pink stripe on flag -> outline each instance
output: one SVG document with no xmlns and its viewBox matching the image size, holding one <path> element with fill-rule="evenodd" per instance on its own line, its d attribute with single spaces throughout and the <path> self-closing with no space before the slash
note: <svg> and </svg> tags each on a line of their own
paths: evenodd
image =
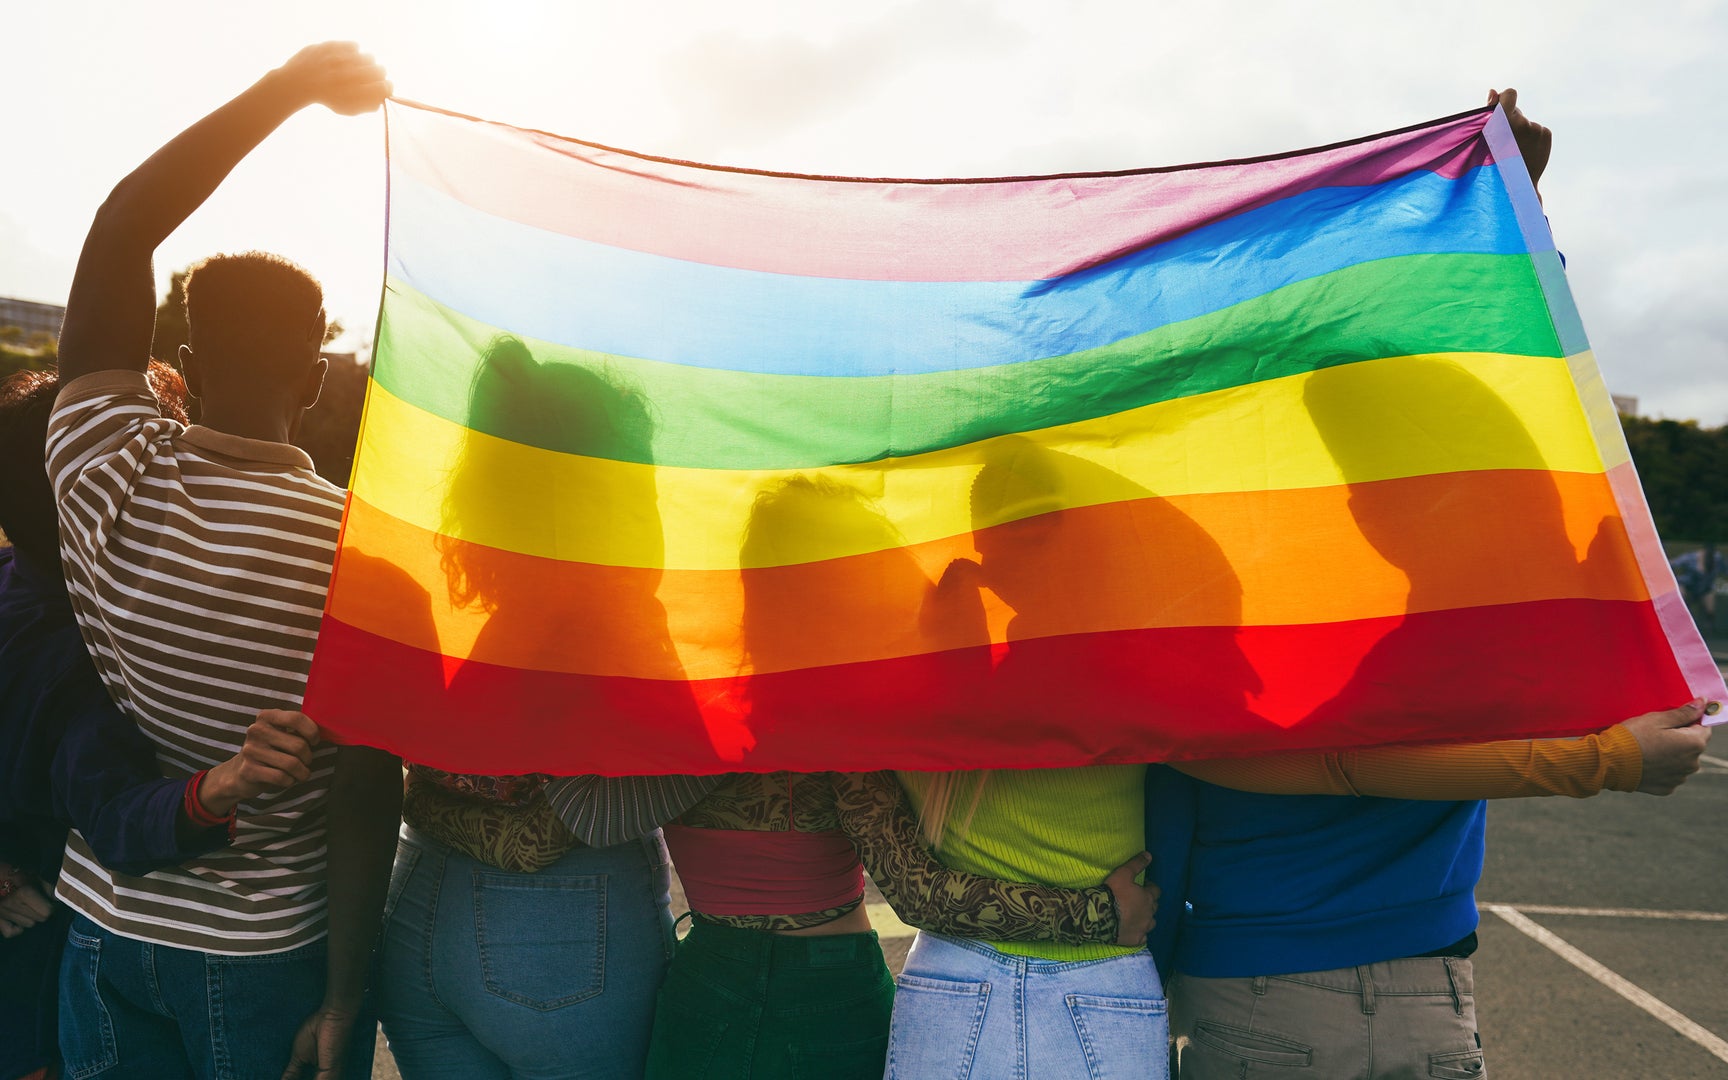
<svg viewBox="0 0 1728 1080">
<path fill-rule="evenodd" d="M 1609 470 L 1606 475 L 1659 623 L 1672 649 L 1675 662 L 1693 695 L 1728 702 L 1728 689 L 1681 595 L 1673 571 L 1655 531 L 1634 465 L 1628 460 Z M 1714 716 L 1705 718 L 1705 725 L 1728 723 L 1728 708 Z"/>
<path fill-rule="evenodd" d="M 1553 251 L 1555 246 L 1533 182 L 1517 147 L 1516 140 L 1504 111 L 1496 106 L 1489 116 L 1482 135 L 1498 167 L 1510 198 L 1528 249 L 1531 253 Z"/>
<path fill-rule="evenodd" d="M 1670 643 L 1678 667 L 1692 694 L 1714 701 L 1728 702 L 1728 693 L 1720 670 L 1703 642 L 1693 618 L 1679 592 L 1675 591 L 1655 598 L 1652 602 L 1659 622 Z M 1712 716 L 1706 716 L 1702 722 L 1706 727 L 1728 723 L 1728 708 Z"/>
<path fill-rule="evenodd" d="M 1436 125 L 1372 138 L 1312 153 L 1171 170 L 1023 178 L 974 183 L 796 177 L 667 161 L 392 101 L 388 105 L 391 168 L 494 216 L 607 245 L 713 265 L 810 277 L 918 281 L 1031 281 L 1057 278 L 1321 185 L 1367 186 L 1425 169 L 1452 178 L 1494 160 L 1485 140 L 1471 138 L 1492 115 L 1482 109 Z M 778 239 L 789 234 L 808 236 L 808 243 L 788 246 Z"/>
</svg>

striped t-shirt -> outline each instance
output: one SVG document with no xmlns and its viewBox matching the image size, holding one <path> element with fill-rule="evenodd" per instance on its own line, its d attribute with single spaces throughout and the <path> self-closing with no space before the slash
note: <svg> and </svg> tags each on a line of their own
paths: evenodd
<svg viewBox="0 0 1728 1080">
<path fill-rule="evenodd" d="M 343 492 L 314 474 L 310 458 L 293 446 L 243 438 L 163 418 L 141 372 L 112 370 L 80 377 L 62 388 L 51 416 L 47 445 L 48 470 L 58 502 L 64 567 L 79 624 L 110 693 L 154 742 L 164 775 L 177 779 L 224 761 L 239 750 L 258 709 L 299 708 L 327 589 L 343 504 Z M 311 782 L 241 804 L 231 847 L 139 878 L 102 868 L 78 831 L 70 834 L 58 895 L 67 904 L 116 934 L 166 945 L 224 954 L 273 953 L 301 946 L 324 935 L 325 812 L 334 748 L 319 749 Z"/>
</svg>

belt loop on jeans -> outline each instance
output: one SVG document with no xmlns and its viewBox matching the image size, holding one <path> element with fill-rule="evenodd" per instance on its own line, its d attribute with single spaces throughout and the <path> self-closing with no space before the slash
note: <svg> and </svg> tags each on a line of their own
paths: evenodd
<svg viewBox="0 0 1728 1080">
<path fill-rule="evenodd" d="M 1263 996 L 1267 993 L 1268 983 L 1268 978 L 1264 976 L 1253 977 L 1251 986 L 1252 992 L 1257 996 Z"/>
<path fill-rule="evenodd" d="M 1363 1014 L 1373 1016 L 1376 1012 L 1376 1002 L 1374 986 L 1370 974 L 1370 968 L 1366 966 L 1358 966 L 1356 969 L 1361 990 L 1361 1007 Z"/>
<path fill-rule="evenodd" d="M 1455 965 L 1460 961 L 1448 956 L 1444 961 L 1456 1015 L 1463 1016 L 1462 998 L 1459 988 Z"/>
</svg>

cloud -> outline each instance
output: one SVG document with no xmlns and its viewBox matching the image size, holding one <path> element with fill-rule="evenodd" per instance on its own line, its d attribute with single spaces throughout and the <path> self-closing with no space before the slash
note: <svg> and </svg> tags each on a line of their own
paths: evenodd
<svg viewBox="0 0 1728 1080">
<path fill-rule="evenodd" d="M 982 3 L 922 0 L 838 33 L 829 41 L 790 35 L 753 36 L 735 31 L 704 33 L 669 55 L 663 65 L 673 94 L 689 106 L 685 132 L 678 143 L 702 149 L 747 147 L 771 141 L 833 119 L 922 65 L 947 64 L 1020 47 L 1029 40 L 1026 29 Z"/>
<path fill-rule="evenodd" d="M 1634 308 L 1610 308 L 1604 318 L 1587 323 L 1605 378 L 1612 390 L 1637 396 L 1641 414 L 1672 418 L 1696 418 L 1710 427 L 1728 422 L 1728 311 L 1721 302 L 1721 282 L 1695 277 L 1685 282 L 1670 282 L 1653 299 Z M 1724 266 L 1720 253 L 1708 257 L 1708 265 Z"/>
<path fill-rule="evenodd" d="M 1235 0 L 1181 4 L 1120 0 L 892 0 L 864 6 L 769 0 L 582 6 L 542 0 L 503 0 L 476 23 L 470 5 L 441 0 L 431 7 L 310 0 L 262 14 L 207 0 L 188 0 L 176 22 L 89 0 L 21 6 L 19 40 L 79 40 L 78 56 L 27 49 L 0 68 L 0 100 L 25 100 L 33 87 L 56 87 L 17 116 L 13 140 L 53 166 L 0 174 L 0 204 L 30 228 L 0 216 L 0 292 L 61 301 L 90 215 L 109 185 L 161 141 L 327 25 L 378 50 L 410 97 L 655 153 L 758 167 L 858 175 L 967 176 L 1126 168 L 1269 153 L 1363 135 L 1475 106 L 1488 86 L 1518 85 L 1526 107 L 1556 131 L 1555 156 L 1542 190 L 1609 384 L 1659 411 L 1724 422 L 1722 293 L 1728 292 L 1728 151 L 1718 107 L 1728 96 L 1728 5 L 1718 0 L 1463 0 L 1423 6 L 1340 0 L 1321 5 Z M 375 125 L 326 126 L 305 115 L 278 132 L 157 255 L 162 271 L 213 249 L 264 244 L 290 250 L 325 276 L 334 308 L 363 327 L 377 294 L 377 212 L 353 210 L 379 187 Z M 290 159 L 315 161 L 317 178 L 286 166 Z"/>
</svg>

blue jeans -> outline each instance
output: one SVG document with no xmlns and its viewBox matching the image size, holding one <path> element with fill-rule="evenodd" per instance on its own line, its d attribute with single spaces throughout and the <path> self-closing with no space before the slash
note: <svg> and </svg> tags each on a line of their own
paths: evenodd
<svg viewBox="0 0 1728 1080">
<path fill-rule="evenodd" d="M 26 1076 L 43 1067 L 58 1065 L 57 1006 L 59 973 L 71 912 L 65 905 L 56 903 L 51 918 L 17 937 L 0 941 L 0 1080 Z"/>
<path fill-rule="evenodd" d="M 1063 962 L 1017 957 L 975 942 L 920 931 L 898 980 L 890 1034 L 887 1075 L 890 1080 L 1036 1080 L 1047 1078 L 1168 1080 L 1168 1020 L 1165 999 L 1153 959 L 1146 951 L 1100 960 Z"/>
<path fill-rule="evenodd" d="M 112 933 L 80 915 L 74 915 L 61 965 L 59 1033 L 66 1080 L 98 1077 L 217 1080 L 278 1080 L 287 1064 L 295 1031 L 323 1000 L 325 983 L 325 944 L 321 941 L 286 952 L 256 955 L 226 956 L 152 944 Z M 375 1044 L 369 1033 L 353 1041 L 346 1066 L 348 1076 L 369 1077 Z"/>
<path fill-rule="evenodd" d="M 536 874 L 507 871 L 479 862 L 409 828 L 404 830 L 392 876 L 375 984 L 385 1034 L 405 1080 L 447 1077 L 474 1080 L 639 1077 L 644 1069 L 656 994 L 673 949 L 669 864 L 660 835 L 607 848 L 577 848 Z"/>
</svg>

